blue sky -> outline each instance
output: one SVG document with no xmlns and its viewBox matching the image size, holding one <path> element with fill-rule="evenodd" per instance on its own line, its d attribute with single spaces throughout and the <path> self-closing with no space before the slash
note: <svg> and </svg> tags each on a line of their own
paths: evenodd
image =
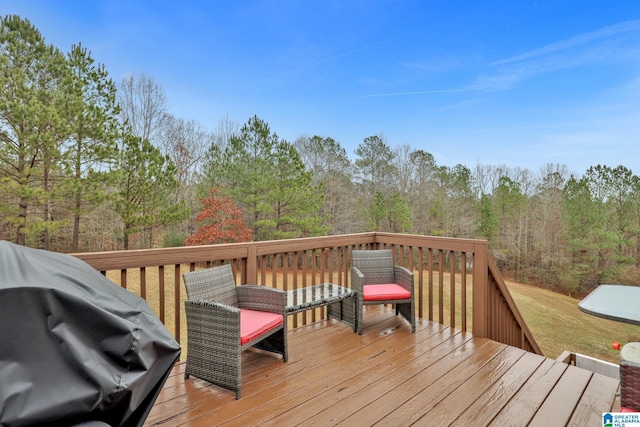
<svg viewBox="0 0 640 427">
<path fill-rule="evenodd" d="M 268 122 L 274 132 L 291 143 L 300 135 L 334 137 L 354 159 L 354 150 L 366 137 L 382 133 L 391 148 L 404 144 L 433 153 L 439 166 L 462 164 L 472 168 L 478 163 L 526 168 L 536 172 L 547 163 L 561 163 L 580 176 L 591 165 L 625 166 L 640 175 L 640 1 L 628 0 L 610 2 L 586 0 L 490 1 L 311 1 L 295 0 L 215 1 L 139 1 L 3 0 L 0 12 L 28 18 L 41 32 L 48 42 L 67 52 L 72 44 L 82 42 L 117 82 L 127 73 L 144 73 L 158 82 L 165 91 L 172 115 L 199 122 L 206 130 L 215 130 L 223 117 L 243 125 L 253 114 Z"/>
</svg>

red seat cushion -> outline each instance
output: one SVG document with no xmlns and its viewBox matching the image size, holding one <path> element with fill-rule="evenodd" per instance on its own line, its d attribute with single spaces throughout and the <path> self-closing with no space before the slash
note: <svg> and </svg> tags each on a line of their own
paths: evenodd
<svg viewBox="0 0 640 427">
<path fill-rule="evenodd" d="M 411 299 L 411 292 L 397 284 L 377 284 L 375 285 L 365 285 L 363 288 L 363 299 L 366 301 L 375 301 L 394 300 Z"/>
<path fill-rule="evenodd" d="M 266 332 L 282 324 L 284 320 L 283 315 L 275 313 L 260 311 L 245 309 L 240 309 L 240 323 L 241 345 L 242 345 L 260 336 Z"/>
</svg>

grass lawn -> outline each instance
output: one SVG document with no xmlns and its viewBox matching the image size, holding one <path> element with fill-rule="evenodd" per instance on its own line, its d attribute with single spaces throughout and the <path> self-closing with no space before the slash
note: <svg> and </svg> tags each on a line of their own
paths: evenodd
<svg viewBox="0 0 640 427">
<path fill-rule="evenodd" d="M 577 308 L 580 300 L 528 285 L 507 281 L 507 285 L 522 315 L 546 357 L 556 358 L 565 350 L 586 355 L 614 363 L 619 363 L 619 352 L 611 348 L 612 342 L 617 341 L 622 344 L 632 341 L 640 341 L 640 326 L 636 326 L 600 318 L 583 313 Z"/>
</svg>

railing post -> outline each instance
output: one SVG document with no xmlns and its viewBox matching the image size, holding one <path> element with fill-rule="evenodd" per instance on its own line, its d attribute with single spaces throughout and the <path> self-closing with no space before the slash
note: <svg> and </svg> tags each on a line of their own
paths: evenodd
<svg viewBox="0 0 640 427">
<path fill-rule="evenodd" d="M 484 337 L 488 338 L 489 321 L 488 317 L 490 314 L 488 310 L 488 247 L 486 243 L 479 243 L 475 245 L 475 250 L 473 256 L 473 273 L 472 308 L 473 312 L 472 319 L 473 324 L 472 329 L 473 335 L 477 337 Z"/>
<path fill-rule="evenodd" d="M 255 243 L 250 243 L 248 247 L 247 253 L 246 268 L 246 276 L 244 284 L 258 284 L 258 277 L 257 248 Z"/>
</svg>

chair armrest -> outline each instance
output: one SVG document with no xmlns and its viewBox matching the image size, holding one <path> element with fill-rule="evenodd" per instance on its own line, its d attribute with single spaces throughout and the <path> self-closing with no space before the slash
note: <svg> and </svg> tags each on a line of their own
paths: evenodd
<svg viewBox="0 0 640 427">
<path fill-rule="evenodd" d="M 356 267 L 352 267 L 351 270 L 351 287 L 354 291 L 358 292 L 359 295 L 362 295 L 364 280 L 364 276 L 362 272 Z"/>
<path fill-rule="evenodd" d="M 394 268 L 395 279 L 397 284 L 410 291 L 413 296 L 414 290 L 414 273 L 407 268 L 402 266 L 397 266 L 397 264 Z"/>
<path fill-rule="evenodd" d="M 199 301 L 187 300 L 185 303 L 185 311 L 187 322 L 188 333 L 191 339 L 197 340 L 204 339 L 217 341 L 225 337 L 240 340 L 240 308 L 230 306 L 211 301 L 197 300 Z"/>
<path fill-rule="evenodd" d="M 236 287 L 236 292 L 239 308 L 271 312 L 285 315 L 286 305 L 286 292 L 278 289 L 270 288 L 265 286 L 251 285 L 242 285 Z"/>
</svg>

